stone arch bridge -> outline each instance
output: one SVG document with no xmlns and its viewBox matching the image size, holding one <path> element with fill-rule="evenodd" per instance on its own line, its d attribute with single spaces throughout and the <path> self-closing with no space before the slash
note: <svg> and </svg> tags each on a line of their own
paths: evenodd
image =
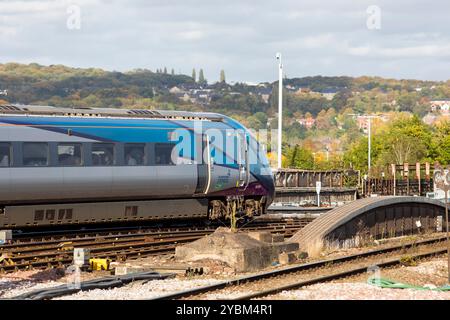
<svg viewBox="0 0 450 320">
<path fill-rule="evenodd" d="M 364 198 L 334 209 L 322 215 L 306 226 L 292 237 L 290 241 L 299 243 L 301 249 L 307 251 L 309 255 L 314 256 L 324 249 L 354 247 L 378 239 L 443 231 L 445 218 L 445 204 L 437 200 L 423 197 L 401 196 L 381 196 L 383 197 Z"/>
</svg>

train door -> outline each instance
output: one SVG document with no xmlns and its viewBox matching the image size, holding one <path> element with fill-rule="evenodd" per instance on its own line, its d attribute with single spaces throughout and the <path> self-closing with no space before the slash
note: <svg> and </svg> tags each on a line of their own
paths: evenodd
<svg viewBox="0 0 450 320">
<path fill-rule="evenodd" d="M 239 187 L 244 189 L 248 187 L 250 177 L 249 166 L 249 136 L 243 132 L 237 135 L 238 140 L 237 147 L 238 153 L 237 157 L 239 168 Z"/>
<path fill-rule="evenodd" d="M 204 194 L 216 193 L 224 190 L 233 187 L 233 183 L 231 180 L 231 169 L 228 168 L 222 165 L 222 161 L 224 156 L 223 151 L 222 140 L 215 135 L 204 134 L 204 159 L 206 171 L 205 174 L 206 178 L 205 189 Z"/>
<path fill-rule="evenodd" d="M 211 184 L 212 171 L 213 167 L 211 156 L 211 150 L 210 152 L 211 144 L 210 137 L 205 134 L 197 137 L 196 143 L 197 147 L 196 150 L 197 154 L 201 155 L 201 159 L 197 165 L 197 183 L 196 194 L 208 194 Z"/>
</svg>

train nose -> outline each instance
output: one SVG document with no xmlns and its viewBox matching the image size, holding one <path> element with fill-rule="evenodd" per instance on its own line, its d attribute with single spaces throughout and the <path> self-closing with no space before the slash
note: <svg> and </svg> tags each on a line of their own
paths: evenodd
<svg viewBox="0 0 450 320">
<path fill-rule="evenodd" d="M 273 202 L 275 195 L 275 185 L 274 178 L 272 174 L 268 174 L 266 175 L 262 175 L 258 177 L 262 185 L 263 185 L 266 190 L 267 206 L 268 206 Z"/>
</svg>

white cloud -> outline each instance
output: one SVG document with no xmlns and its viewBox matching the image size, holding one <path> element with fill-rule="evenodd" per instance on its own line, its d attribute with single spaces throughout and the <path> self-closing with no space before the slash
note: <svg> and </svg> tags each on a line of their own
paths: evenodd
<svg viewBox="0 0 450 320">
<path fill-rule="evenodd" d="M 446 57 L 450 57 L 450 44 L 430 44 L 428 45 L 422 45 L 403 47 L 384 47 L 365 45 L 367 46 L 351 47 L 348 48 L 348 53 L 351 55 L 365 57 L 363 56 L 390 58 L 422 58 L 429 57 L 433 58 Z"/>
<path fill-rule="evenodd" d="M 199 40 L 205 37 L 205 32 L 200 30 L 193 30 L 189 31 L 185 31 L 177 33 L 178 38 L 182 40 L 188 40 L 186 41 L 195 40 Z"/>
<path fill-rule="evenodd" d="M 21 61 L 56 64 L 61 63 L 84 67 L 100 67 L 112 70 L 125 70 L 140 67 L 155 69 L 165 66 L 189 74 L 193 67 L 202 67 L 210 80 L 218 79 L 220 69 L 225 69 L 228 80 L 264 81 L 277 79 L 277 72 L 274 54 L 280 50 L 283 54 L 286 71 L 290 77 L 320 74 L 329 75 L 355 75 L 368 74 L 401 78 L 412 77 L 435 79 L 448 79 L 450 48 L 450 32 L 447 15 L 450 10 L 450 2 L 442 0 L 429 4 L 419 0 L 377 1 L 383 21 L 381 30 L 371 31 L 366 28 L 366 9 L 374 1 L 290 0 L 269 1 L 233 0 L 223 2 L 204 0 L 72 0 L 32 0 L 28 1 L 0 0 L 0 62 Z M 71 3 L 81 7 L 81 30 L 71 31 L 66 28 L 67 8 Z M 396 68 L 381 67 L 395 64 Z"/>
</svg>

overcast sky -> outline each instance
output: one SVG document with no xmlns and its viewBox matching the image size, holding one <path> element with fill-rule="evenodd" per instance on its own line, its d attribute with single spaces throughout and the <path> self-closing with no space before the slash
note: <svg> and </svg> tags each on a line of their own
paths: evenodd
<svg viewBox="0 0 450 320">
<path fill-rule="evenodd" d="M 282 52 L 286 76 L 293 77 L 320 75 L 373 75 L 397 78 L 412 78 L 430 80 L 450 80 L 450 1 L 446 0 L 271 0 L 225 0 L 221 1 L 209 0 L 38 0 L 32 1 L 0 0 L 0 63 L 11 62 L 50 64 L 62 64 L 78 67 L 94 67 L 122 71 L 138 68 L 154 69 L 165 67 L 189 75 L 193 67 L 204 69 L 208 81 L 218 81 L 220 69 L 225 70 L 228 81 L 274 81 L 277 77 L 276 51 Z M 77 7 L 80 11 L 78 25 Z"/>
</svg>

